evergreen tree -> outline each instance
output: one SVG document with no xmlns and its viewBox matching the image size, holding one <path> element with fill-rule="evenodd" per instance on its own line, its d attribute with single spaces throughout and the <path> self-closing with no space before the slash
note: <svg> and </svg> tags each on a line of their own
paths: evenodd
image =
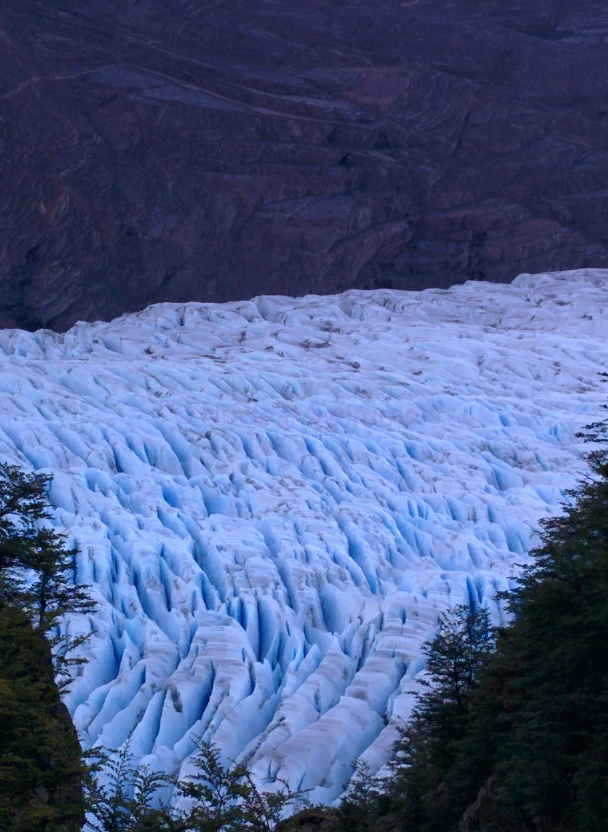
<svg viewBox="0 0 608 832">
<path fill-rule="evenodd" d="M 65 671 L 73 661 L 66 657 L 83 639 L 73 641 L 57 636 L 57 625 L 60 617 L 69 612 L 88 612 L 94 608 L 86 587 L 75 583 L 75 549 L 66 548 L 66 538 L 49 527 L 50 511 L 47 492 L 51 478 L 46 475 L 25 473 L 15 466 L 0 464 L 0 604 L 24 610 L 37 630 L 50 638 L 54 651 L 57 672 Z"/>
<path fill-rule="evenodd" d="M 513 818 L 509 828 L 493 822 L 489 829 L 572 830 L 579 832 L 604 832 L 608 815 L 608 640 L 608 457 L 602 450 L 591 455 L 592 476 L 573 493 L 574 504 L 544 524 L 544 539 L 535 553 L 535 564 L 523 575 L 510 599 L 514 621 L 502 634 L 498 644 L 497 661 L 489 683 L 501 676 L 501 727 L 494 770 L 496 781 L 494 805 L 501 818 L 507 813 Z"/>
<path fill-rule="evenodd" d="M 385 783 L 375 776 L 371 775 L 368 767 L 359 761 L 355 768 L 354 776 L 349 787 L 334 814 L 332 828 L 339 832 L 375 832 L 386 826 L 383 819 L 387 813 L 389 805 L 385 791 Z"/>
<path fill-rule="evenodd" d="M 0 832 L 78 832 L 82 826 L 84 815 L 81 781 L 82 772 L 79 743 L 66 708 L 61 702 L 54 678 L 50 647 L 40 632 L 34 629 L 24 612 L 4 604 L 0 608 Z"/>
<path fill-rule="evenodd" d="M 44 494 L 50 478 L 43 475 L 27 475 L 15 466 L 0 464 L 0 603 L 16 603 L 20 600 L 24 585 L 24 571 L 32 541 L 38 531 L 38 524 L 47 517 L 48 510 Z"/>
<path fill-rule="evenodd" d="M 608 486 L 608 454 L 596 451 L 590 458 L 592 474 L 572 495 L 574 502 L 559 515 L 545 522 L 542 544 L 533 552 L 533 565 L 526 570 L 507 599 L 513 622 L 496 634 L 496 651 L 487 653 L 483 643 L 469 675 L 458 672 L 458 662 L 449 659 L 461 639 L 469 638 L 460 624 L 445 636 L 445 626 L 428 649 L 431 687 L 419 703 L 399 749 L 401 753 L 389 794 L 407 832 L 606 832 L 608 813 Z"/>
<path fill-rule="evenodd" d="M 409 723 L 396 747 L 397 757 L 393 765 L 393 779 L 389 787 L 389 795 L 393 813 L 413 830 L 432 830 L 439 819 L 441 824 L 449 824 L 453 814 L 453 806 L 446 798 L 445 779 L 458 753 L 458 745 L 466 734 L 469 720 L 472 697 L 481 671 L 493 646 L 493 636 L 487 611 L 482 608 L 475 610 L 462 604 L 441 616 L 436 637 L 422 649 L 426 657 L 426 678 L 421 682 L 426 691 L 420 694 Z"/>
<path fill-rule="evenodd" d="M 65 549 L 65 539 L 47 526 L 50 514 L 46 493 L 50 477 L 24 473 L 14 466 L 0 465 L 0 832 L 74 832 L 81 828 L 84 816 L 81 780 L 83 774 L 78 740 L 67 711 L 61 702 L 54 675 L 70 664 L 65 654 L 75 645 L 57 637 L 58 618 L 65 613 L 87 611 L 93 606 L 84 587 L 76 586 L 73 579 L 75 551 Z"/>
</svg>

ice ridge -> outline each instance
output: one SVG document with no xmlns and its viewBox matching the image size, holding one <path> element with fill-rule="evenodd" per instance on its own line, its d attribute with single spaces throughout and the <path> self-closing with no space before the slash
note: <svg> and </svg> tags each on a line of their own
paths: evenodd
<svg viewBox="0 0 608 832">
<path fill-rule="evenodd" d="M 118 746 L 130 736 L 131 749 L 153 765 L 188 771 L 195 735 L 218 743 L 226 758 L 244 761 L 267 788 L 280 776 L 310 791 L 312 801 L 331 802 L 340 796 L 360 756 L 376 771 L 388 761 L 399 724 L 408 716 L 421 663 L 420 646 L 433 632 L 440 611 L 463 601 L 486 605 L 498 620 L 496 597 L 526 558 L 542 516 L 558 511 L 563 493 L 584 470 L 577 430 L 602 417 L 605 392 L 600 374 L 608 360 L 608 271 L 584 271 L 519 277 L 510 286 L 470 283 L 447 290 L 350 292 L 331 297 L 266 297 L 226 304 L 160 304 L 109 323 L 77 324 L 68 333 L 0 331 L 0 459 L 54 475 L 51 491 L 55 523 L 79 549 L 77 578 L 93 585 L 98 607 L 93 616 L 66 619 L 65 629 L 91 632 L 86 663 L 66 699 L 84 744 Z"/>
</svg>

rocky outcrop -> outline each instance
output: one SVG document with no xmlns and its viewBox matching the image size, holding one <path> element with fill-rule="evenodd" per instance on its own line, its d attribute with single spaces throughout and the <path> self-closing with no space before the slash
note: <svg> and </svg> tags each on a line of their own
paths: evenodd
<svg viewBox="0 0 608 832">
<path fill-rule="evenodd" d="M 349 288 L 446 286 L 470 278 L 505 281 L 522 272 L 608 265 L 608 105 L 606 101 L 608 13 L 600 0 L 539 0 L 533 4 L 504 4 L 503 0 L 424 0 L 336 3 L 332 0 L 244 2 L 175 0 L 25 0 L 0 9 L 0 168 L 0 325 L 64 329 L 77 319 L 107 318 L 163 300 L 227 300 L 267 293 L 337 292 Z"/>
</svg>

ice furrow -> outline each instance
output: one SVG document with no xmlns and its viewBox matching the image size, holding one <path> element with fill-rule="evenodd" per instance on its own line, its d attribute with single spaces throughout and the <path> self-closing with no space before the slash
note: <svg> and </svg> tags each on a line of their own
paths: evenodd
<svg viewBox="0 0 608 832">
<path fill-rule="evenodd" d="M 66 698 L 85 745 L 123 743 L 130 734 L 133 750 L 158 764 L 188 770 L 194 734 L 219 743 L 226 758 L 244 759 L 262 783 L 283 777 L 311 789 L 312 800 L 336 800 L 361 754 L 376 771 L 388 760 L 399 723 L 410 713 L 424 640 L 432 635 L 440 611 L 463 601 L 486 605 L 497 619 L 502 615 L 496 601 L 537 537 L 539 518 L 558 511 L 562 495 L 584 469 L 577 430 L 604 415 L 605 392 L 599 374 L 608 362 L 608 272 L 587 271 L 519 278 L 509 287 L 478 283 L 418 293 L 350 292 L 338 297 L 264 298 L 229 304 L 161 304 L 110 323 L 78 324 L 67 333 L 0 331 L 0 459 L 53 474 L 54 523 L 79 547 L 77 578 L 92 585 L 98 608 L 94 615 L 66 620 L 63 627 L 92 634 L 85 664 Z"/>
</svg>

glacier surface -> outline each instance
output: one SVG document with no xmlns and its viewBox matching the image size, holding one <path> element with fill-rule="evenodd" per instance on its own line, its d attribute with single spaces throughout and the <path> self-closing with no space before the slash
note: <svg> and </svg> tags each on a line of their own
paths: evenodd
<svg viewBox="0 0 608 832">
<path fill-rule="evenodd" d="M 50 493 L 56 526 L 78 547 L 77 580 L 92 584 L 98 607 L 94 615 L 67 618 L 63 626 L 72 633 L 91 632 L 84 666 L 66 698 L 84 745 L 120 746 L 131 735 L 131 750 L 156 767 L 189 770 L 195 735 L 217 743 L 226 757 L 247 763 L 265 788 L 281 777 L 310 791 L 312 801 L 331 802 L 343 792 L 359 756 L 376 772 L 388 761 L 398 728 L 411 710 L 423 643 L 432 635 L 440 612 L 463 601 L 486 605 L 499 621 L 496 592 L 507 587 L 537 536 L 539 518 L 558 511 L 564 494 L 585 469 L 577 430 L 602 416 L 606 397 L 600 374 L 608 360 L 608 272 L 586 271 L 518 277 L 512 285 L 469 283 L 448 290 L 351 292 L 332 297 L 266 297 L 226 304 L 161 304 L 110 323 L 76 324 L 68 333 L 0 331 L 0 459 L 54 475 Z"/>
</svg>

